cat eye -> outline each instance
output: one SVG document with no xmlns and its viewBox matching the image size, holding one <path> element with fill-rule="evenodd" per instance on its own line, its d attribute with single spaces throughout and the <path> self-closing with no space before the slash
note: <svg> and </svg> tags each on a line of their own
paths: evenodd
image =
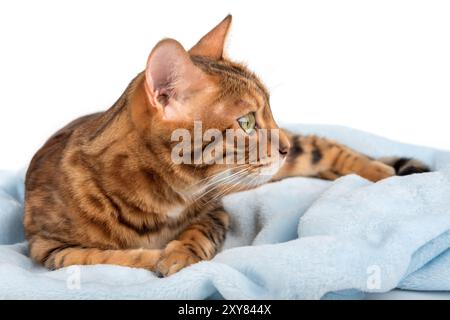
<svg viewBox="0 0 450 320">
<path fill-rule="evenodd" d="M 248 134 L 254 133 L 252 132 L 254 131 L 256 124 L 256 122 L 254 113 L 248 113 L 248 114 L 244 116 L 237 119 L 238 122 L 241 128 Z"/>
</svg>

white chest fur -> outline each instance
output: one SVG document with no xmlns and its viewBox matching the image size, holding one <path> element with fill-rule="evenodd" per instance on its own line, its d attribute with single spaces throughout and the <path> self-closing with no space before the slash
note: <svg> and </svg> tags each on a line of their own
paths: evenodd
<svg viewBox="0 0 450 320">
<path fill-rule="evenodd" d="M 168 217 L 172 219 L 176 219 L 180 217 L 183 212 L 185 208 L 182 206 L 176 206 L 168 210 L 167 215 Z"/>
</svg>

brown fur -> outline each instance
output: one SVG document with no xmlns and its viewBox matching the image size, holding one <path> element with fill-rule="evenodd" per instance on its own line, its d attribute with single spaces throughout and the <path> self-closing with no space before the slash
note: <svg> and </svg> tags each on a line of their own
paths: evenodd
<svg viewBox="0 0 450 320">
<path fill-rule="evenodd" d="M 174 143 L 170 139 L 172 130 L 179 128 L 193 131 L 193 120 L 200 120 L 204 125 L 203 129 L 216 128 L 223 132 L 230 128 L 239 129 L 236 119 L 250 112 L 255 112 L 258 128 L 278 129 L 271 112 L 268 92 L 260 80 L 244 66 L 223 58 L 223 45 L 232 17 L 228 17 L 204 37 L 188 53 L 174 40 L 163 40 L 152 50 L 146 70 L 134 79 L 114 106 L 104 112 L 83 117 L 67 125 L 48 140 L 32 159 L 26 178 L 25 211 L 24 223 L 32 259 L 52 269 L 78 264 L 113 264 L 143 268 L 169 275 L 195 262 L 211 259 L 222 246 L 229 224 L 228 214 L 220 207 L 220 198 L 229 193 L 252 188 L 268 180 L 258 180 L 254 183 L 236 184 L 232 179 L 208 185 L 210 178 L 226 170 L 237 170 L 243 167 L 221 164 L 190 164 L 174 165 L 170 156 Z M 279 150 L 268 150 L 286 156 L 291 141 L 292 145 L 287 163 L 273 179 L 297 175 L 318 176 L 329 179 L 354 172 L 374 181 L 393 175 L 393 169 L 334 142 L 314 137 L 288 136 L 281 130 Z M 245 177 L 257 178 L 264 166 L 245 163 Z M 183 75 L 167 73 L 167 78 L 161 77 L 172 64 L 164 62 L 165 56 L 179 64 Z M 181 77 L 168 85 L 174 76 Z M 247 142 L 256 137 L 244 136 Z"/>
<path fill-rule="evenodd" d="M 300 136 L 290 134 L 291 148 L 286 162 L 277 174 L 273 177 L 273 181 L 279 180 L 287 177 L 302 176 L 318 177 L 329 180 L 333 180 L 339 177 L 353 173 L 357 174 L 371 181 L 377 181 L 395 175 L 395 170 L 391 167 L 379 161 L 374 160 L 366 156 L 336 142 L 328 139 L 315 136 Z"/>
</svg>

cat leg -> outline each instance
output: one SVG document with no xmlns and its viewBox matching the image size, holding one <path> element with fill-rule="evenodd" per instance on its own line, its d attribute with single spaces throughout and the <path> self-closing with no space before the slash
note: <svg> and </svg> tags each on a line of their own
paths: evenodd
<svg viewBox="0 0 450 320">
<path fill-rule="evenodd" d="M 221 247 L 224 241 L 229 225 L 229 216 L 222 208 L 202 215 L 199 219 L 184 230 L 177 239 L 170 242 L 163 251 L 161 259 L 157 266 L 158 272 L 163 276 L 168 276 L 179 271 L 180 269 L 203 260 L 208 260 L 212 259 Z"/>
<path fill-rule="evenodd" d="M 72 246 L 61 242 L 39 237 L 30 241 L 30 254 L 33 259 L 42 263 L 49 269 L 56 269 L 74 265 L 83 265 L 110 264 L 131 267 L 144 268 L 154 272 L 157 261 L 161 258 L 161 250 L 151 249 L 142 249 L 106 250 L 95 248 L 86 248 L 75 245 Z"/>
<path fill-rule="evenodd" d="M 291 147 L 285 163 L 271 181 L 276 181 L 287 177 L 304 176 L 318 177 L 329 180 L 337 179 L 338 177 L 354 173 L 359 175 L 371 181 L 377 181 L 395 175 L 395 170 L 391 167 L 379 161 L 374 160 L 364 155 L 334 141 L 314 136 L 308 136 L 290 135 Z"/>
</svg>

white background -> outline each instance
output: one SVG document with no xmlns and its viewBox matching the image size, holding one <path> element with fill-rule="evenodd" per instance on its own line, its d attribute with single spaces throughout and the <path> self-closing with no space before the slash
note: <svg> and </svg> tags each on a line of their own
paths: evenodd
<svg viewBox="0 0 450 320">
<path fill-rule="evenodd" d="M 444 1 L 218 1 L 116 1 L 110 0 L 98 1 L 17 0 L 0 2 L 0 169 L 15 169 L 25 166 L 38 147 L 56 130 L 77 116 L 105 109 L 117 99 L 131 79 L 144 68 L 147 57 L 155 43 L 163 37 L 174 37 L 188 49 L 205 33 L 229 13 L 234 15 L 233 29 L 228 48 L 229 55 L 234 59 L 245 62 L 262 77 L 272 92 L 272 108 L 276 119 L 281 121 L 337 124 L 354 127 L 406 142 L 450 149 L 450 128 L 447 114 L 450 107 L 450 1 Z"/>
</svg>

